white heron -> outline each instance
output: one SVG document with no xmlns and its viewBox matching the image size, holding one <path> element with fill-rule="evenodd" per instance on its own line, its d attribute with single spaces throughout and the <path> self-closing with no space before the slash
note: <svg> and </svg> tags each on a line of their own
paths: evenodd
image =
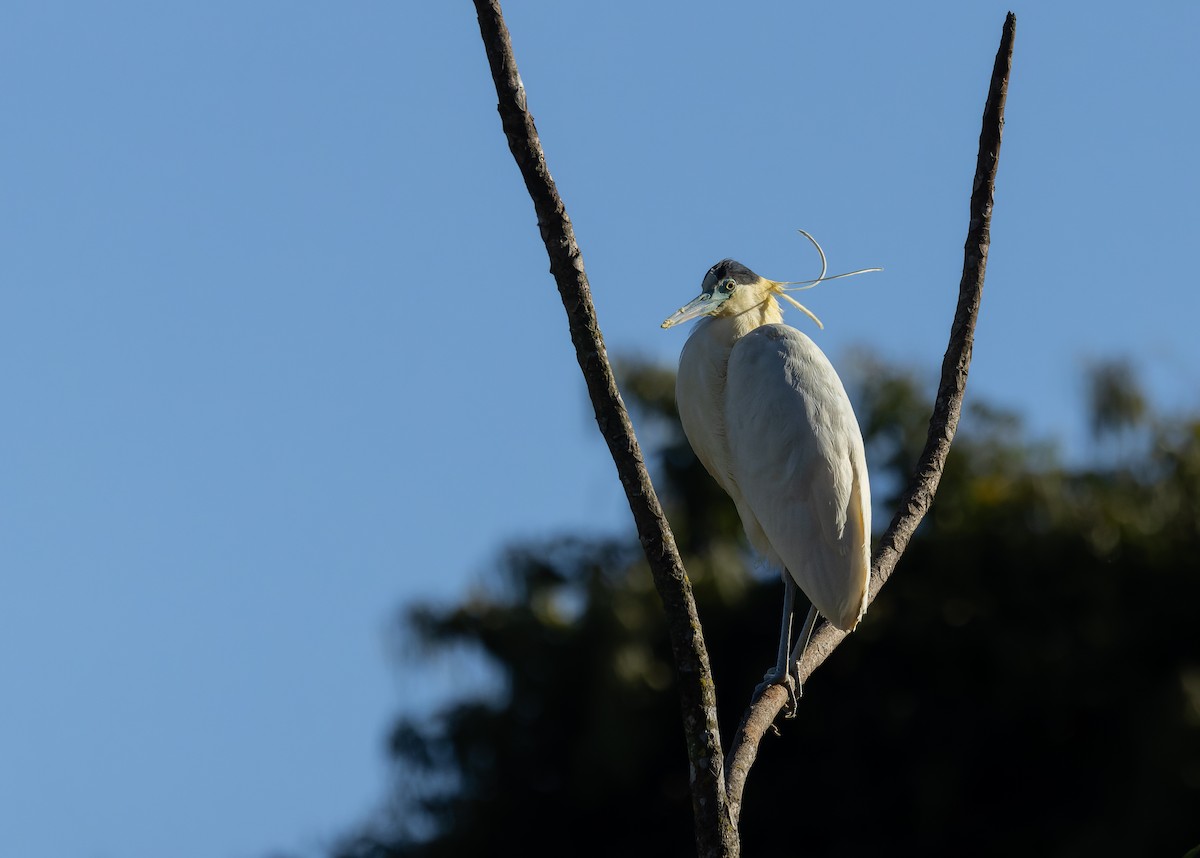
<svg viewBox="0 0 1200 858">
<path fill-rule="evenodd" d="M 701 294 L 662 323 L 664 329 L 701 316 L 681 352 L 676 387 L 677 404 L 684 432 L 703 466 L 734 501 L 750 544 L 781 572 L 785 588 L 781 634 L 776 664 L 756 690 L 756 698 L 771 684 L 784 684 L 794 713 L 799 661 L 819 613 L 840 630 L 854 630 L 866 611 L 870 562 L 871 502 L 862 435 L 843 384 L 826 356 L 809 337 L 784 323 L 778 296 L 790 302 L 823 327 L 817 318 L 785 292 L 786 287 L 808 288 L 826 279 L 826 257 L 814 238 L 801 231 L 816 247 L 823 263 L 820 277 L 802 284 L 767 280 L 731 258 L 718 262 L 704 276 Z M 791 638 L 797 586 L 810 599 L 811 607 L 793 650 Z"/>
</svg>

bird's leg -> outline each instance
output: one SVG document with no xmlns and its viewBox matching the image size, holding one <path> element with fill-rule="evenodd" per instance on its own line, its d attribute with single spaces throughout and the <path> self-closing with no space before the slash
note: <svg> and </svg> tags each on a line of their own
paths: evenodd
<svg viewBox="0 0 1200 858">
<path fill-rule="evenodd" d="M 789 701 L 789 712 L 794 715 L 796 704 L 795 685 L 788 659 L 791 646 L 791 631 L 794 614 L 794 605 L 796 594 L 798 588 L 788 572 L 784 569 L 783 576 L 785 588 L 779 647 L 775 666 L 765 674 L 764 679 L 755 689 L 751 701 L 753 705 L 769 686 L 776 684 L 784 685 L 788 693 Z"/>
<path fill-rule="evenodd" d="M 765 675 L 764 679 L 769 679 L 773 682 L 778 682 L 788 669 L 788 654 L 791 647 L 791 636 L 795 598 L 798 587 L 785 570 L 784 575 L 785 588 L 780 637 L 775 667 Z"/>
<path fill-rule="evenodd" d="M 788 663 L 789 676 L 794 682 L 797 696 L 802 696 L 803 692 L 799 676 L 799 664 L 810 639 L 818 616 L 816 608 L 810 606 Z"/>
</svg>

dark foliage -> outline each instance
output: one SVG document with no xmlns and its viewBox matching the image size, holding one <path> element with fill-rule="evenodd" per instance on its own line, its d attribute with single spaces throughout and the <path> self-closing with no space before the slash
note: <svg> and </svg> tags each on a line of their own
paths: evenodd
<svg viewBox="0 0 1200 858">
<path fill-rule="evenodd" d="M 745 855 L 1105 856 L 1180 855 L 1200 836 L 1200 421 L 1151 419 L 1129 376 L 1120 377 L 1121 397 L 1106 397 L 1104 425 L 1148 427 L 1118 466 L 1065 470 L 1048 449 L 1028 444 L 1013 416 L 977 408 L 965 420 L 933 510 L 861 627 L 809 682 L 797 718 L 765 741 L 745 795 L 742 828 Z M 502 560 L 504 587 L 448 611 L 421 609 L 408 616 L 408 632 L 427 646 L 470 645 L 490 658 L 506 679 L 504 696 L 465 701 L 427 718 L 401 720 L 392 737 L 397 779 L 394 820 L 375 823 L 340 846 L 339 858 L 385 858 L 509 854 L 529 856 L 691 855 L 694 851 L 685 756 L 661 611 L 636 544 L 566 539 L 511 549 Z M 731 730 L 774 651 L 781 586 L 775 577 L 751 577 L 736 514 L 690 453 L 674 419 L 671 373 L 636 365 L 624 369 L 626 394 L 638 404 L 639 431 L 659 449 L 658 475 L 697 595 L 716 675 L 724 730 Z M 922 439 L 929 398 L 909 379 L 876 364 L 862 374 L 858 405 L 875 481 L 899 487 Z M 1121 401 L 1137 405 L 1136 422 L 1120 416 Z"/>
</svg>

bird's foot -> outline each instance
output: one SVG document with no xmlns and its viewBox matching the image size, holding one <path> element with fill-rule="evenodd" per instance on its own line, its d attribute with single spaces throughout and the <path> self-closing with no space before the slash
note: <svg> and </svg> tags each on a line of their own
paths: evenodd
<svg viewBox="0 0 1200 858">
<path fill-rule="evenodd" d="M 795 678 L 790 672 L 781 672 L 777 670 L 771 670 L 764 676 L 764 680 L 755 688 L 751 701 L 751 705 L 757 702 L 769 687 L 776 685 L 782 686 L 787 694 L 787 702 L 784 708 L 784 715 L 785 719 L 795 718 L 798 706 L 798 699 L 802 694 L 802 690 Z"/>
</svg>

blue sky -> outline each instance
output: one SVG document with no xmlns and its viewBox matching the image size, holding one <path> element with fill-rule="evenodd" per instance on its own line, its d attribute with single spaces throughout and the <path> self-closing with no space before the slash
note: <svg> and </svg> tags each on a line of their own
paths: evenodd
<svg viewBox="0 0 1200 858">
<path fill-rule="evenodd" d="M 452 600 L 480 583 L 503 542 L 569 531 L 628 531 L 628 513 L 588 407 L 532 210 L 504 141 L 470 3 L 34 3 L 15 0 L 0 15 L 0 103 L 6 125 L 0 161 L 0 376 L 6 408 L 0 427 L 0 853 L 28 858 L 243 858 L 281 849 L 310 853 L 366 816 L 385 795 L 384 735 L 398 710 L 425 708 L 477 674 L 411 653 L 396 669 L 393 618 L 412 599 Z M 657 327 L 726 255 L 778 280 L 813 277 L 817 263 L 797 227 L 819 238 L 835 271 L 880 264 L 886 271 L 806 293 L 827 329 L 814 337 L 836 362 L 864 344 L 890 360 L 936 374 L 954 307 L 982 104 L 1007 5 L 992 3 L 509 3 L 505 7 L 532 110 L 584 253 L 609 351 L 674 361 L 687 333 Z M 1131 358 L 1159 408 L 1195 409 L 1200 379 L 1194 252 L 1200 172 L 1196 159 L 1200 5 L 1063 2 L 1018 8 L 1018 36 L 985 296 L 969 393 L 1022 410 L 1035 432 L 1086 453 L 1080 373 L 1090 360 Z"/>
</svg>

